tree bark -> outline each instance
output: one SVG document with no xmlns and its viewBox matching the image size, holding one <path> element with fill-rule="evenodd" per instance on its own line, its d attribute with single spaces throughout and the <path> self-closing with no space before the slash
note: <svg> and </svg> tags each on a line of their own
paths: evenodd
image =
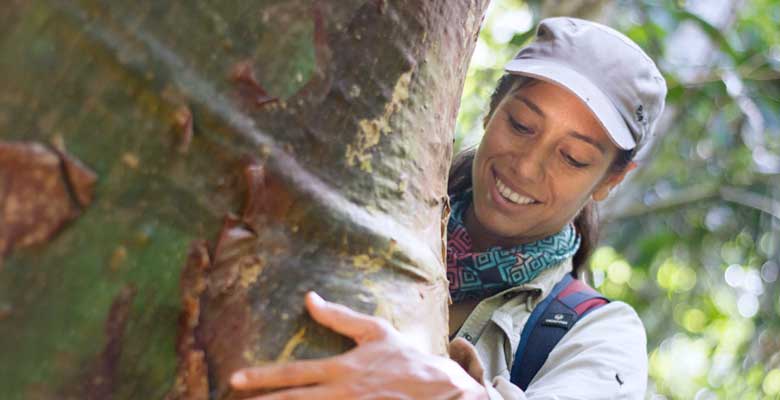
<svg viewBox="0 0 780 400">
<path fill-rule="evenodd" d="M 319 357 L 344 351 L 353 343 L 312 322 L 303 309 L 303 294 L 313 288 L 326 298 L 387 319 L 422 348 L 440 354 L 446 353 L 448 292 L 444 264 L 444 230 L 447 216 L 446 185 L 455 119 L 466 69 L 488 0 L 388 0 L 124 1 L 11 0 L 0 9 L 0 250 L 0 384 L 7 399 L 230 398 L 226 377 L 236 368 L 290 359 Z"/>
</svg>

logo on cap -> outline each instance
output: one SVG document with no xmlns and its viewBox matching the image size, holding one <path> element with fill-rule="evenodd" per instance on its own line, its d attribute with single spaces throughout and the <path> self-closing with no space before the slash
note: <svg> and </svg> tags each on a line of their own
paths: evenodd
<svg viewBox="0 0 780 400">
<path fill-rule="evenodd" d="M 639 123 L 643 122 L 645 118 L 643 106 L 641 104 L 636 110 L 635 115 L 636 113 L 636 118 Z"/>
</svg>

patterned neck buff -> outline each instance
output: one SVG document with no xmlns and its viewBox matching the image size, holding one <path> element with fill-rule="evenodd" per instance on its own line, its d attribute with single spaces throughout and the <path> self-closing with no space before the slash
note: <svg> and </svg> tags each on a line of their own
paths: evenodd
<svg viewBox="0 0 780 400">
<path fill-rule="evenodd" d="M 493 247 L 483 252 L 472 251 L 472 244 L 463 222 L 464 214 L 472 200 L 472 191 L 469 190 L 451 199 L 451 211 L 448 227 L 447 252 L 447 277 L 450 283 L 449 289 L 453 302 L 459 302 L 468 299 L 480 300 L 508 288 L 521 285 L 531 281 L 544 270 L 557 265 L 575 254 L 580 244 L 580 237 L 572 224 L 566 225 L 560 232 L 534 242 L 523 244 L 510 248 Z"/>
</svg>

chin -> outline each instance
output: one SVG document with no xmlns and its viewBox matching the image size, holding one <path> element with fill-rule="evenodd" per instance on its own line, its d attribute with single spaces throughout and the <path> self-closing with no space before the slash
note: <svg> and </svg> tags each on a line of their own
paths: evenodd
<svg viewBox="0 0 780 400">
<path fill-rule="evenodd" d="M 480 212 L 481 211 L 478 207 L 475 211 L 476 219 L 483 228 L 494 236 L 502 238 L 510 238 L 523 235 L 524 231 L 523 227 L 515 225 L 508 224 L 512 219 L 501 213 L 494 210 L 487 210 L 487 212 Z"/>
<path fill-rule="evenodd" d="M 513 227 L 502 226 L 492 226 L 488 227 L 489 231 L 499 238 L 510 240 L 519 236 L 526 236 L 526 231 L 521 228 Z"/>
</svg>

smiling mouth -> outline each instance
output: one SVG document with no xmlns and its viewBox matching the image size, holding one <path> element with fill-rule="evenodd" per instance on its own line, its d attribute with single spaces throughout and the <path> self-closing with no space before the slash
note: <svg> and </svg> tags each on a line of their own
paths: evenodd
<svg viewBox="0 0 780 400">
<path fill-rule="evenodd" d="M 512 203 L 520 205 L 525 205 L 539 203 L 535 199 L 522 195 L 514 191 L 507 186 L 494 172 L 496 187 L 500 195 L 506 200 Z"/>
</svg>

